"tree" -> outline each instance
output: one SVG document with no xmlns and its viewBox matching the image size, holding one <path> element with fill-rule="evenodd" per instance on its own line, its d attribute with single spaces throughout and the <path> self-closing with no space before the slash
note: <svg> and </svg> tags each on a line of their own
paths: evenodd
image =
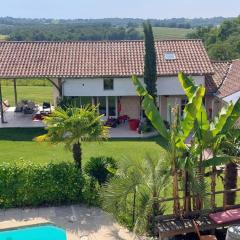
<svg viewBox="0 0 240 240">
<path fill-rule="evenodd" d="M 111 178 L 109 182 L 105 187 L 102 193 L 104 208 L 108 211 L 114 214 L 118 218 L 125 218 L 125 221 L 128 220 L 130 226 L 138 232 L 143 232 L 146 230 L 150 232 L 154 232 L 155 222 L 155 217 L 158 215 L 162 215 L 164 211 L 164 206 L 161 205 L 159 201 L 160 197 L 164 195 L 165 190 L 169 184 L 169 165 L 162 159 L 158 159 L 154 158 L 149 155 L 144 160 L 123 158 L 120 162 L 115 177 Z"/>
<path fill-rule="evenodd" d="M 224 198 L 223 202 L 224 206 L 227 205 L 233 205 L 235 204 L 236 196 L 236 192 L 227 192 L 232 189 L 236 189 L 237 187 L 238 172 L 236 160 L 239 160 L 240 154 L 240 129 L 237 127 L 235 127 L 232 129 L 226 134 L 222 144 L 221 148 L 224 153 L 229 155 L 233 157 L 235 161 L 231 161 L 225 165 L 224 178 Z"/>
<path fill-rule="evenodd" d="M 54 110 L 52 114 L 44 118 L 44 122 L 46 126 L 47 133 L 36 138 L 36 140 L 41 142 L 46 141 L 53 143 L 53 144 L 64 143 L 66 147 L 72 151 L 74 160 L 77 168 L 82 169 L 82 148 L 81 144 L 85 141 L 97 141 L 107 139 L 108 135 L 108 127 L 104 126 L 101 120 L 101 116 L 98 115 L 97 110 L 95 106 L 87 106 L 79 108 L 72 107 L 65 109 L 59 107 Z"/>
<path fill-rule="evenodd" d="M 240 32 L 240 16 L 230 20 L 223 21 L 220 26 L 212 27 L 197 28 L 196 30 L 188 34 L 187 38 L 198 38 L 202 39 L 205 45 L 209 55 L 211 59 L 220 60 L 231 60 L 235 58 L 240 58 L 240 51 L 238 50 L 239 46 Z"/>
<path fill-rule="evenodd" d="M 143 98 L 142 105 L 146 115 L 160 135 L 160 145 L 166 150 L 168 154 L 168 158 L 171 166 L 171 172 L 173 179 L 173 194 L 174 202 L 173 211 L 176 215 L 180 215 L 180 203 L 179 199 L 178 174 L 180 162 L 183 161 L 185 168 L 186 172 L 185 173 L 187 177 L 191 171 L 189 171 L 190 163 L 191 158 L 189 158 L 189 148 L 185 141 L 189 135 L 193 128 L 195 123 L 196 117 L 202 105 L 202 101 L 205 91 L 205 90 L 202 86 L 198 86 L 194 89 L 193 94 L 187 94 L 188 102 L 184 110 L 184 116 L 182 121 L 179 116 L 179 111 L 177 107 L 175 110 L 174 119 L 171 123 L 170 131 L 165 126 L 163 119 L 162 119 L 158 110 L 154 103 L 154 99 L 143 86 L 136 76 L 133 76 L 132 79 L 136 87 L 137 93 Z M 190 197 L 189 194 L 189 186 L 186 182 L 191 179 L 188 177 L 185 180 L 185 201 L 184 205 L 186 209 L 184 210 L 187 214 L 191 209 L 189 202 Z M 185 88 L 186 82 L 191 80 L 181 73 L 179 79 L 183 87 L 186 92 L 187 92 L 193 89 Z"/>
<path fill-rule="evenodd" d="M 154 39 L 152 28 L 152 27 L 149 21 L 148 21 L 143 24 L 144 29 L 145 43 L 145 49 L 144 68 L 144 83 L 146 84 L 146 88 L 148 92 L 154 99 L 155 102 L 156 100 L 157 93 L 156 84 L 157 78 L 156 59 L 156 53 Z"/>
<path fill-rule="evenodd" d="M 211 204 L 212 208 L 215 208 L 215 200 L 216 178 L 216 166 L 229 162 L 234 158 L 228 154 L 222 154 L 221 147 L 226 135 L 228 134 L 236 122 L 239 118 L 240 114 L 240 99 L 239 99 L 235 104 L 231 103 L 223 107 L 219 113 L 215 118 L 213 122 L 210 123 L 207 117 L 207 113 L 205 108 L 202 104 L 202 106 L 196 117 L 196 120 L 194 126 L 194 143 L 196 147 L 195 152 L 196 155 L 199 155 L 200 159 L 199 158 L 200 164 L 199 163 L 201 175 L 203 175 L 203 168 L 208 167 L 212 167 L 211 180 Z M 185 81 L 181 81 L 183 88 L 185 92 L 188 97 L 192 97 L 195 92 L 197 88 L 191 80 L 186 77 Z M 211 151 L 213 156 L 209 159 L 203 161 L 202 157 L 203 155 L 203 151 L 207 149 Z M 237 137 L 239 138 L 239 132 L 235 131 Z M 183 77 L 183 75 L 179 73 L 179 79 Z"/>
<path fill-rule="evenodd" d="M 179 194 L 178 183 L 179 171 L 183 171 L 184 181 L 184 212 L 187 215 L 191 209 L 191 202 L 190 189 L 197 198 L 195 199 L 200 210 L 203 204 L 198 200 L 205 194 L 201 190 L 205 188 L 204 179 L 204 169 L 207 167 L 212 167 L 211 178 L 211 204 L 214 209 L 215 205 L 216 171 L 216 166 L 227 163 L 232 160 L 232 156 L 221 153 L 221 144 L 225 136 L 239 118 L 240 114 L 240 99 L 233 105 L 232 103 L 222 109 L 217 117 L 210 123 L 207 118 L 207 113 L 205 108 L 202 103 L 202 99 L 206 90 L 201 86 L 196 86 L 193 81 L 182 73 L 179 73 L 179 80 L 185 92 L 188 99 L 188 103 L 184 110 L 184 115 L 183 120 L 179 119 L 179 114 L 177 108 L 175 111 L 175 116 L 172 124 L 170 130 L 167 130 L 160 115 L 158 110 L 154 104 L 153 99 L 135 76 L 133 76 L 133 81 L 137 89 L 138 94 L 143 97 L 143 101 L 142 105 L 148 118 L 159 133 L 161 141 L 160 144 L 170 155 L 170 162 L 173 180 L 174 213 L 179 215 Z M 206 149 L 210 149 L 212 153 L 212 158 L 204 160 L 203 153 Z M 193 134 L 192 144 L 189 145 L 185 143 L 186 139 L 193 130 Z M 192 174 L 198 169 L 199 176 Z"/>
</svg>

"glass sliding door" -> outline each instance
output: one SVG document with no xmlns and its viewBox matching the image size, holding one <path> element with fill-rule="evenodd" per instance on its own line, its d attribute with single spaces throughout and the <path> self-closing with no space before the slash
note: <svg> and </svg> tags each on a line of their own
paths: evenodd
<svg viewBox="0 0 240 240">
<path fill-rule="evenodd" d="M 92 102 L 94 105 L 98 105 L 98 110 L 100 115 L 103 115 L 107 117 L 117 117 L 117 97 L 113 96 L 100 96 L 98 97 L 94 97 L 92 98 Z"/>
<path fill-rule="evenodd" d="M 102 97 L 98 97 L 99 110 L 99 114 L 102 115 L 107 116 L 108 118 L 107 109 L 107 103 L 106 99 L 108 99 L 104 96 Z"/>
<path fill-rule="evenodd" d="M 106 97 L 108 98 L 108 115 L 111 117 L 117 117 L 117 111 L 116 107 L 117 105 L 116 101 L 117 97 L 113 96 Z"/>
</svg>

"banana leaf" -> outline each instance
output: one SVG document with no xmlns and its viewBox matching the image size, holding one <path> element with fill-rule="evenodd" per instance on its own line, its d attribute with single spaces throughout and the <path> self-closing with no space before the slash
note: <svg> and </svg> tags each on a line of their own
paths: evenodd
<svg viewBox="0 0 240 240">
<path fill-rule="evenodd" d="M 137 92 L 139 96 L 143 97 L 142 105 L 145 111 L 145 113 L 148 118 L 151 122 L 155 128 L 163 138 L 166 142 L 169 142 L 169 138 L 170 136 L 168 131 L 164 123 L 156 106 L 155 105 L 153 98 L 149 95 L 147 91 L 139 80 L 136 76 L 133 76 L 132 78 L 133 82 L 136 87 Z"/>
<path fill-rule="evenodd" d="M 227 156 L 223 155 L 225 156 L 216 156 L 209 159 L 203 161 L 201 165 L 203 166 L 201 167 L 206 167 L 217 166 L 228 163 L 230 161 L 235 159 L 237 157 Z"/>
<path fill-rule="evenodd" d="M 231 116 L 234 106 L 232 103 L 227 106 L 223 107 L 217 117 L 215 117 L 214 121 L 211 125 L 211 129 L 212 137 L 214 137 L 221 132 L 226 123 L 228 118 Z"/>
<path fill-rule="evenodd" d="M 209 137 L 208 135 L 210 127 L 210 124 L 208 120 L 208 116 L 205 108 L 203 104 L 202 105 L 196 116 L 197 121 L 195 124 L 195 130 L 197 134 L 197 136 L 200 141 L 204 138 L 204 139 L 208 139 Z M 191 98 L 197 89 L 197 87 L 194 83 L 192 79 L 186 76 L 184 73 L 180 72 L 178 75 L 178 78 L 185 93 L 188 97 L 189 98 Z"/>
<path fill-rule="evenodd" d="M 222 133 L 227 133 L 229 129 L 231 129 L 236 122 L 240 117 L 240 97 L 236 103 L 235 103 L 232 111 L 230 116 L 228 118 L 223 128 L 222 129 Z"/>
<path fill-rule="evenodd" d="M 188 137 L 194 126 L 195 120 L 196 122 L 196 117 L 198 113 L 201 108 L 202 104 L 202 100 L 204 96 L 205 92 L 205 88 L 201 86 L 196 88 L 196 91 L 189 100 L 189 101 L 184 110 L 184 117 L 182 121 L 181 122 L 181 129 L 183 133 L 183 134 L 181 137 L 181 138 L 184 142 L 187 137 Z"/>
</svg>

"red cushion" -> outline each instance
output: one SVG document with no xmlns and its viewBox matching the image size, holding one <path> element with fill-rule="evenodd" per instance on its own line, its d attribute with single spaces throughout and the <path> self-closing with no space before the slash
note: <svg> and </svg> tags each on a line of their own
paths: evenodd
<svg viewBox="0 0 240 240">
<path fill-rule="evenodd" d="M 221 212 L 213 213 L 208 216 L 216 223 L 219 224 L 231 222 L 238 220 L 240 220 L 240 208 L 236 209 L 234 209 Z"/>
</svg>

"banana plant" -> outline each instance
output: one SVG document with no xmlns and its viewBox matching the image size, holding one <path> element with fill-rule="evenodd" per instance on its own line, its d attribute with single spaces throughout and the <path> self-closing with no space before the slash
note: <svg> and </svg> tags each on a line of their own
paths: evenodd
<svg viewBox="0 0 240 240">
<path fill-rule="evenodd" d="M 189 158 L 184 157 L 188 151 L 189 153 L 189 147 L 186 143 L 186 139 L 190 134 L 194 127 L 195 121 L 196 123 L 196 118 L 202 106 L 203 97 L 205 93 L 205 89 L 203 86 L 189 87 L 188 81 L 192 81 L 187 77 L 185 76 L 181 79 L 184 90 L 187 92 L 188 102 L 185 107 L 184 111 L 184 115 L 183 119 L 179 119 L 178 108 L 175 109 L 175 116 L 173 121 L 171 124 L 170 131 L 166 128 L 163 120 L 156 106 L 155 105 L 153 97 L 149 95 L 147 91 L 139 79 L 135 76 L 133 76 L 132 79 L 135 86 L 138 94 L 142 99 L 142 106 L 145 111 L 147 117 L 158 132 L 160 136 L 160 145 L 168 152 L 171 165 L 171 171 L 173 179 L 173 199 L 174 197 L 173 211 L 176 215 L 180 215 L 179 189 L 178 185 L 178 181 L 179 159 L 186 159 L 185 165 L 189 165 Z"/>
<path fill-rule="evenodd" d="M 200 166 L 201 170 L 207 167 L 212 167 L 211 184 L 211 205 L 214 209 L 215 205 L 215 199 L 216 177 L 216 166 L 217 166 L 230 161 L 233 158 L 230 156 L 221 154 L 221 144 L 225 137 L 225 136 L 239 118 L 240 114 L 240 100 L 239 98 L 235 105 L 231 103 L 223 107 L 219 113 L 212 122 L 209 122 L 206 110 L 203 103 L 200 110 L 197 115 L 197 121 L 195 122 L 194 129 L 195 134 L 194 136 L 195 142 L 198 146 L 198 153 L 200 157 Z M 187 78 L 183 73 L 179 73 L 179 79 L 182 86 L 187 96 L 192 97 L 197 88 L 191 79 Z M 203 155 L 203 151 L 209 148 L 212 153 L 212 158 L 203 161 L 202 157 Z"/>
</svg>

